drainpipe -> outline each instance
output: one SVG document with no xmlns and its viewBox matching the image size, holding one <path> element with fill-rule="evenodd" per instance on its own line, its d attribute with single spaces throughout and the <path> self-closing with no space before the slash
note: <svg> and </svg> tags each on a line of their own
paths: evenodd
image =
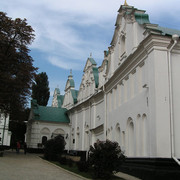
<svg viewBox="0 0 180 180">
<path fill-rule="evenodd" d="M 107 140 L 107 93 L 105 91 L 105 86 L 103 85 L 104 98 L 105 100 L 104 99 L 105 107 L 105 121 L 104 126 L 105 136 L 105 140 Z"/>
<path fill-rule="evenodd" d="M 171 53 L 172 50 L 177 43 L 177 41 L 179 38 L 179 36 L 175 34 L 172 36 L 172 40 L 174 41 L 172 45 L 168 50 L 168 62 L 169 84 L 169 95 L 170 111 L 170 131 L 171 147 L 171 156 L 178 164 L 179 165 L 180 165 L 180 161 L 175 157 L 174 142 L 174 124 L 173 107 L 173 99 L 172 82 L 172 74 Z"/>
</svg>

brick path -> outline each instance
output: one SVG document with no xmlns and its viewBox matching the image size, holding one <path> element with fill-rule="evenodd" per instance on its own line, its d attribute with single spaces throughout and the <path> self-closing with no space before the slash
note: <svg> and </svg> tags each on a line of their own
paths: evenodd
<svg viewBox="0 0 180 180">
<path fill-rule="evenodd" d="M 4 157 L 0 157 L 0 180 L 80 180 L 85 179 L 72 174 L 67 172 L 64 170 L 45 161 L 38 157 L 38 155 L 32 154 L 28 154 L 28 152 L 25 156 L 22 151 L 18 154 L 17 155 L 15 151 L 5 151 L 4 153 Z"/>
</svg>

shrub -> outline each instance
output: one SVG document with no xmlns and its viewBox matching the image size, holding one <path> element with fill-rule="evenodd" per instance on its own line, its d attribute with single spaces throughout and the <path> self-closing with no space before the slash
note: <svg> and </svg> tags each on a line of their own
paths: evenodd
<svg viewBox="0 0 180 180">
<path fill-rule="evenodd" d="M 79 171 L 82 172 L 87 172 L 89 167 L 89 163 L 86 161 L 80 161 L 76 163 Z"/>
<path fill-rule="evenodd" d="M 62 154 L 64 150 L 66 142 L 65 144 L 65 142 L 64 138 L 60 135 L 59 135 L 54 138 L 49 140 L 45 143 L 44 152 L 44 158 L 48 160 L 57 160 L 58 156 Z"/>
<path fill-rule="evenodd" d="M 112 142 L 108 140 L 104 141 L 96 141 L 98 142 L 94 143 L 94 147 L 92 146 L 90 146 L 89 159 L 90 164 L 92 167 L 94 172 L 95 178 L 109 179 L 112 175 L 114 171 L 115 173 L 118 169 L 119 171 L 119 167 L 124 158 L 124 156 L 121 151 L 120 147 L 117 142 Z"/>
<path fill-rule="evenodd" d="M 62 157 L 59 159 L 59 163 L 63 165 L 66 165 L 67 164 L 67 160 L 66 157 Z"/>
<path fill-rule="evenodd" d="M 67 163 L 69 167 L 72 167 L 74 162 L 72 159 L 67 159 Z"/>
</svg>

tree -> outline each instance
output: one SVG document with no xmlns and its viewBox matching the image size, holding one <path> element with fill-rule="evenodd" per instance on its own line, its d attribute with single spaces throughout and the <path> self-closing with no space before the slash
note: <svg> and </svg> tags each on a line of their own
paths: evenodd
<svg viewBox="0 0 180 180">
<path fill-rule="evenodd" d="M 46 73 L 44 72 L 40 73 L 35 76 L 35 81 L 32 86 L 32 98 L 37 100 L 37 104 L 44 106 L 46 106 L 48 102 L 50 94 L 49 87 L 48 77 Z"/>
<path fill-rule="evenodd" d="M 94 174 L 96 178 L 109 179 L 113 173 L 115 171 L 119 170 L 119 168 L 121 164 L 124 159 L 124 156 L 121 151 L 120 147 L 117 142 L 114 142 L 107 140 L 105 141 L 96 141 L 98 142 L 94 143 L 94 147 L 92 146 L 90 146 L 90 150 L 89 161 L 94 171 Z"/>
<path fill-rule="evenodd" d="M 35 36 L 33 33 L 34 31 L 31 26 L 28 25 L 26 19 L 17 18 L 14 20 L 6 15 L 4 12 L 0 12 L 0 110 L 11 115 L 11 119 L 13 119 L 13 114 L 17 114 L 25 108 L 28 101 L 28 97 L 30 96 L 31 92 L 31 88 L 33 79 L 37 69 L 33 65 L 33 60 L 31 56 L 29 56 L 29 51 L 28 47 L 33 41 Z"/>
</svg>

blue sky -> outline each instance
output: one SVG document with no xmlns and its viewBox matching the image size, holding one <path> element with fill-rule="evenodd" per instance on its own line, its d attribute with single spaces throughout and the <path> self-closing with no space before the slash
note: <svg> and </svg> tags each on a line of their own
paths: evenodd
<svg viewBox="0 0 180 180">
<path fill-rule="evenodd" d="M 56 87 L 60 87 L 61 94 L 64 94 L 64 88 L 71 68 L 74 77 L 76 89 L 79 89 L 84 66 L 87 59 L 91 53 L 96 62 L 100 67 L 104 54 L 104 50 L 107 50 L 110 45 L 113 36 L 117 12 L 121 4 L 124 4 L 124 0 L 47 0 L 32 0 L 28 1 L 24 0 L 0 0 L 0 11 L 6 12 L 9 17 L 16 18 L 26 18 L 28 23 L 35 31 L 36 39 L 30 47 L 31 51 L 30 55 L 34 58 L 34 66 L 39 68 L 39 72 L 46 72 L 48 76 L 50 89 L 51 93 L 51 97 L 48 104 L 51 105 L 53 92 Z M 180 21 L 179 12 L 180 0 L 174 0 L 169 1 L 161 0 L 153 0 L 149 1 L 143 0 L 127 0 L 128 4 L 140 9 L 146 10 L 149 15 L 151 23 L 159 24 L 161 26 L 172 28 L 180 30 Z"/>
</svg>

